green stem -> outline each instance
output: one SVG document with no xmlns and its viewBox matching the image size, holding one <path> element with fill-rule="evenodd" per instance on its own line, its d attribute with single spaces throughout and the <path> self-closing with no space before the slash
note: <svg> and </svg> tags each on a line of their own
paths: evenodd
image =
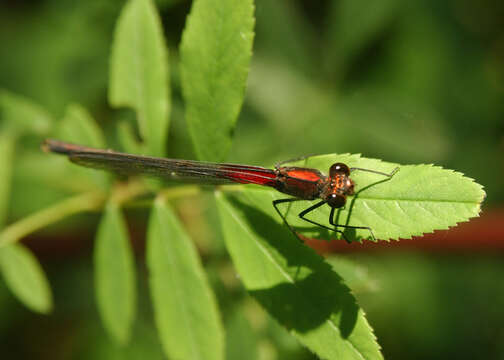
<svg viewBox="0 0 504 360">
<path fill-rule="evenodd" d="M 103 206 L 106 199 L 106 194 L 95 192 L 89 192 L 65 200 L 57 204 L 39 211 L 8 226 L 0 233 L 0 248 L 6 245 L 14 243 L 26 236 L 51 224 L 55 223 L 66 217 L 85 211 L 93 211 L 100 210 Z M 133 182 L 123 186 L 117 187 L 114 191 L 110 200 L 117 203 L 123 203 L 143 193 L 147 190 L 141 183 Z M 201 192 L 201 187 L 191 185 L 177 187 L 161 190 L 160 196 L 166 199 L 170 199 L 188 196 L 195 196 Z"/>
<path fill-rule="evenodd" d="M 9 244 L 15 243 L 25 236 L 71 215 L 85 211 L 99 210 L 102 206 L 106 196 L 102 193 L 92 192 L 83 194 L 70 198 L 50 207 L 44 209 L 18 221 L 6 227 L 0 235 L 0 248 Z"/>
</svg>

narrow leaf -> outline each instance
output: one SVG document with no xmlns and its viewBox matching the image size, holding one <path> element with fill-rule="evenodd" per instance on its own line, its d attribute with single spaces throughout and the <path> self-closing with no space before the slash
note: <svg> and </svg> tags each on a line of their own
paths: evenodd
<svg viewBox="0 0 504 360">
<path fill-rule="evenodd" d="M 232 313 L 228 318 L 226 324 L 226 333 L 227 337 L 226 346 L 226 360 L 233 360 L 237 359 L 244 360 L 256 360 L 259 358 L 258 351 L 258 337 L 248 320 L 244 315 L 244 308 L 239 308 Z"/>
<path fill-rule="evenodd" d="M 49 131 L 52 124 L 52 119 L 47 111 L 37 104 L 25 98 L 3 90 L 0 90 L 0 119 L 2 120 L 4 127 L 14 129 L 17 133 L 22 133 L 26 132 L 40 135 L 44 135 Z"/>
<path fill-rule="evenodd" d="M 46 314 L 53 310 L 52 297 L 48 281 L 38 261 L 28 249 L 20 244 L 14 244 L 0 248 L 0 268 L 7 285 L 14 295 L 26 306 L 33 311 Z"/>
<path fill-rule="evenodd" d="M 155 202 L 150 218 L 148 230 L 147 261 L 150 273 L 150 284 L 155 313 L 155 318 L 165 353 L 171 359 L 224 359 L 224 348 L 223 331 L 215 299 L 212 293 L 196 251 L 191 241 L 172 211 L 160 197 Z"/>
<path fill-rule="evenodd" d="M 197 155 L 200 159 L 214 161 L 222 160 L 230 149 L 232 133 L 243 101 L 252 50 L 254 18 L 252 0 L 235 1 L 231 0 L 214 1 L 208 0 L 195 0 L 182 37 L 181 50 L 181 66 L 182 88 L 186 106 L 186 119 Z"/>
<path fill-rule="evenodd" d="M 67 107 L 66 112 L 59 130 L 59 137 L 66 141 L 98 148 L 105 148 L 105 140 L 102 131 L 86 109 L 78 104 L 72 104 Z"/>
<path fill-rule="evenodd" d="M 8 206 L 10 195 L 11 180 L 12 174 L 12 169 L 14 158 L 14 152 L 15 144 L 14 135 L 9 131 L 5 131 L 0 134 L 0 204 L 0 229 L 1 229 L 6 219 Z"/>
<path fill-rule="evenodd" d="M 485 197 L 485 193 L 479 184 L 457 172 L 432 165 L 400 165 L 362 157 L 355 155 L 344 154 L 312 157 L 296 164 L 319 169 L 326 173 L 333 163 L 340 162 L 347 164 L 350 168 L 355 167 L 390 173 L 394 168 L 399 167 L 398 171 L 392 178 L 358 170 L 353 171 L 350 176 L 355 182 L 355 196 L 349 196 L 345 206 L 337 211 L 335 219 L 337 224 L 370 227 L 376 239 L 386 240 L 390 239 L 409 238 L 431 232 L 437 229 L 445 229 L 479 215 L 481 203 Z M 289 223 L 305 235 L 311 237 L 328 239 L 337 235 L 311 225 L 296 216 L 312 203 L 302 201 L 281 207 L 288 219 Z M 325 205 L 309 213 L 306 217 L 329 226 L 328 220 L 331 208 Z M 372 240 L 371 232 L 366 229 L 345 229 L 345 236 L 348 240 L 363 239 Z M 281 194 L 272 192 L 273 198 L 286 198 Z"/>
<path fill-rule="evenodd" d="M 271 195 L 268 191 L 250 190 L 245 193 L 224 195 L 218 193 L 218 202 L 226 244 L 239 274 L 247 289 L 267 311 L 296 336 L 298 340 L 323 359 L 382 359 L 379 347 L 362 311 L 356 303 L 349 289 L 327 263 L 311 249 L 300 243 L 296 237 L 289 233 L 268 204 L 271 200 Z"/>
<path fill-rule="evenodd" d="M 98 228 L 96 239 L 94 259 L 95 263 L 95 283 L 98 308 L 105 327 L 109 334 L 121 344 L 128 343 L 132 324 L 134 319 L 136 298 L 135 291 L 135 276 L 134 261 L 125 222 L 117 204 L 109 202 Z"/>
<path fill-rule="evenodd" d="M 123 150 L 128 153 L 134 154 L 138 154 L 142 152 L 142 148 L 140 144 L 135 137 L 133 126 L 129 122 L 123 121 L 118 124 L 117 133 L 118 139 Z"/>
<path fill-rule="evenodd" d="M 111 105 L 117 107 L 131 107 L 136 111 L 141 137 L 146 143 L 148 154 L 160 156 L 164 155 L 169 122 L 170 102 L 170 96 L 168 82 L 168 58 L 160 19 L 152 0 L 129 0 L 123 10 L 117 23 L 111 59 L 109 98 Z"/>
</svg>

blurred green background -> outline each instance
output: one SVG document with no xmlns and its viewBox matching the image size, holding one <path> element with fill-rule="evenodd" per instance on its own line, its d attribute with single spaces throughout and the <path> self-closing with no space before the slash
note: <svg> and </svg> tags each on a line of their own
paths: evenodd
<svg viewBox="0 0 504 360">
<path fill-rule="evenodd" d="M 496 0 L 415 0 L 404 2 L 398 0 L 282 1 L 257 0 L 254 52 L 245 102 L 235 132 L 235 141 L 228 161 L 267 165 L 299 155 L 352 152 L 405 164 L 432 163 L 459 171 L 483 184 L 488 195 L 481 215 L 495 214 L 482 230 L 473 232 L 473 246 L 458 252 L 456 246 L 449 251 L 399 250 L 375 252 L 355 252 L 346 256 L 360 266 L 348 274 L 349 283 L 367 314 L 387 359 L 504 358 L 504 286 L 503 235 L 504 214 L 504 2 Z M 112 111 L 107 104 L 108 65 L 114 25 L 124 1 L 97 1 L 26 0 L 0 2 L 0 88 L 33 100 L 45 108 L 54 119 L 61 119 L 69 102 L 84 105 L 104 129 L 110 146 L 115 147 L 116 118 L 128 116 L 128 111 Z M 91 253 L 97 215 L 78 216 L 27 240 L 47 272 L 55 298 L 55 311 L 49 316 L 35 315 L 18 303 L 0 281 L 0 354 L 2 358 L 35 359 L 163 358 L 154 327 L 148 295 L 142 241 L 146 213 L 140 210 L 127 213 L 138 256 L 139 284 L 139 316 L 130 347 L 121 350 L 108 340 L 100 323 L 94 301 Z M 177 209 L 183 220 L 191 223 L 190 231 L 198 245 L 218 296 L 228 334 L 228 358 L 273 359 L 310 359 L 314 358 L 269 319 L 245 294 L 222 247 L 211 200 L 204 198 L 181 201 Z M 37 180 L 37 173 L 44 170 L 38 148 L 41 138 L 27 135 L 18 142 L 8 222 L 12 222 L 68 195 Z M 177 67 L 179 41 L 191 1 L 158 0 L 169 51 L 173 104 L 168 156 L 194 158 L 184 123 L 184 111 Z M 480 250 L 478 244 L 494 233 L 490 246 Z"/>
</svg>

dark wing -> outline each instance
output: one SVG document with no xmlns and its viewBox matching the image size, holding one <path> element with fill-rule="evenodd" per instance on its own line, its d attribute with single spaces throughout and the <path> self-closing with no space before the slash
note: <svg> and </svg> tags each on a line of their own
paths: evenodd
<svg viewBox="0 0 504 360">
<path fill-rule="evenodd" d="M 188 160 L 160 158 L 136 155 L 98 149 L 62 142 L 57 140 L 47 139 L 42 146 L 43 150 L 66 155 L 74 163 L 87 167 L 106 170 L 122 175 L 145 175 L 159 178 L 168 181 L 216 185 L 223 184 L 249 183 L 270 186 L 274 186 L 276 179 L 276 174 L 274 170 L 260 167 L 234 164 L 221 164 Z"/>
</svg>

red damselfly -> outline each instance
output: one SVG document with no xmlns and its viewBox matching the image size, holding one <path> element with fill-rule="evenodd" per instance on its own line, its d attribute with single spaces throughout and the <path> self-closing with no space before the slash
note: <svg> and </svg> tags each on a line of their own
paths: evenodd
<svg viewBox="0 0 504 360">
<path fill-rule="evenodd" d="M 243 165 L 227 163 L 215 163 L 187 160 L 150 157 L 92 148 L 59 141 L 51 139 L 47 139 L 42 146 L 44 150 L 56 153 L 67 155 L 70 161 L 83 166 L 107 170 L 124 175 L 149 175 L 168 181 L 215 185 L 228 184 L 254 184 L 271 187 L 293 197 L 273 200 L 273 206 L 290 230 L 295 233 L 279 209 L 278 204 L 306 200 L 322 200 L 297 214 L 301 219 L 317 226 L 340 233 L 344 239 L 348 241 L 340 228 L 363 229 L 368 229 L 374 241 L 376 239 L 370 226 L 356 226 L 337 224 L 335 220 L 335 210 L 343 207 L 346 203 L 347 196 L 354 195 L 355 182 L 349 177 L 352 171 L 363 171 L 378 174 L 390 178 L 397 172 L 398 168 L 389 173 L 374 170 L 355 167 L 349 167 L 343 163 L 335 163 L 330 167 L 328 177 L 316 169 L 293 166 L 284 166 L 284 164 L 306 158 L 304 157 L 277 163 L 273 169 L 256 166 Z M 330 208 L 329 223 L 332 227 L 317 222 L 306 217 L 305 215 L 327 203 Z"/>
</svg>

